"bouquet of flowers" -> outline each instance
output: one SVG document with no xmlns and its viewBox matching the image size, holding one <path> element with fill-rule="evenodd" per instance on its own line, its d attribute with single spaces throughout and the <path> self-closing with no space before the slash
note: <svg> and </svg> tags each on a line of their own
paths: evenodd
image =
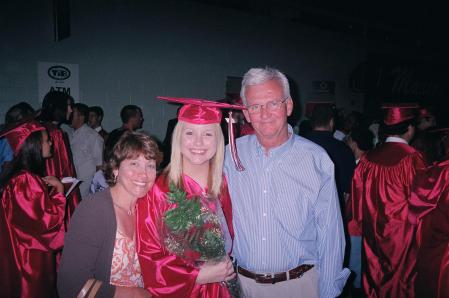
<svg viewBox="0 0 449 298">
<path fill-rule="evenodd" d="M 170 190 L 167 194 L 169 203 L 176 204 L 176 207 L 165 212 L 163 219 L 163 238 L 164 244 L 169 252 L 178 256 L 194 266 L 197 266 L 207 261 L 215 261 L 219 262 L 223 260 L 227 257 L 223 232 L 221 227 L 220 220 L 216 213 L 216 208 L 221 208 L 218 203 L 218 199 L 213 199 L 197 196 L 187 197 L 186 192 L 178 188 L 171 182 Z M 226 283 L 232 297 L 240 297 L 240 287 L 236 278 Z"/>
</svg>

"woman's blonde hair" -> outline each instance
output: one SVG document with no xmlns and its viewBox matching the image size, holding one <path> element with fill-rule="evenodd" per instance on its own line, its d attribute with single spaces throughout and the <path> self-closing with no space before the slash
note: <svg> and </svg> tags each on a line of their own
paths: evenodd
<svg viewBox="0 0 449 298">
<path fill-rule="evenodd" d="M 210 195 L 217 198 L 221 191 L 223 171 L 224 151 L 224 139 L 220 124 L 216 123 L 214 126 L 217 139 L 217 150 L 215 154 L 209 162 L 208 193 Z M 174 183 L 176 187 L 183 188 L 182 181 L 183 168 L 181 148 L 181 138 L 183 129 L 186 123 L 179 120 L 173 132 L 172 141 L 172 147 L 170 164 L 166 169 L 164 174 L 169 178 L 169 181 Z"/>
</svg>

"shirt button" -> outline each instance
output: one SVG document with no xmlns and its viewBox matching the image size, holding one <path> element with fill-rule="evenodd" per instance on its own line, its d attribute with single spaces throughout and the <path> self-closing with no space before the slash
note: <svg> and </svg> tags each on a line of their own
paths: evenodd
<svg viewBox="0 0 449 298">
<path fill-rule="evenodd" d="M 263 190 L 263 193 L 266 194 L 267 192 L 267 190 Z"/>
<path fill-rule="evenodd" d="M 266 216 L 268 215 L 265 213 L 263 213 L 264 218 Z"/>
<path fill-rule="evenodd" d="M 261 239 L 264 241 L 267 239 L 264 237 Z"/>
</svg>

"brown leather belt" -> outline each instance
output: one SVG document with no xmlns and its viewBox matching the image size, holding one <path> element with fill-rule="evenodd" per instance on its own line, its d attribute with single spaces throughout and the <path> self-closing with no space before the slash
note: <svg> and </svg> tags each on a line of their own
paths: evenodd
<svg viewBox="0 0 449 298">
<path fill-rule="evenodd" d="M 299 278 L 307 271 L 314 267 L 315 265 L 305 264 L 297 267 L 287 272 L 264 274 L 255 273 L 247 270 L 239 266 L 237 268 L 238 273 L 246 277 L 250 278 L 254 280 L 258 283 L 269 283 L 273 284 L 284 281 Z"/>
</svg>

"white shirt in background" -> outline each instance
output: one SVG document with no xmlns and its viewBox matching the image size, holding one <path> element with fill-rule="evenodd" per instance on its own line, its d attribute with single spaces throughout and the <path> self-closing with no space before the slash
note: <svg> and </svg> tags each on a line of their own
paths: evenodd
<svg viewBox="0 0 449 298">
<path fill-rule="evenodd" d="M 81 195 L 83 198 L 89 194 L 90 187 L 93 177 L 96 172 L 96 167 L 102 165 L 103 159 L 102 153 L 103 149 L 103 140 L 97 132 L 85 124 L 84 124 L 78 129 L 76 129 L 70 137 L 70 143 L 75 167 L 78 179 L 82 181 L 80 188 Z"/>
</svg>

